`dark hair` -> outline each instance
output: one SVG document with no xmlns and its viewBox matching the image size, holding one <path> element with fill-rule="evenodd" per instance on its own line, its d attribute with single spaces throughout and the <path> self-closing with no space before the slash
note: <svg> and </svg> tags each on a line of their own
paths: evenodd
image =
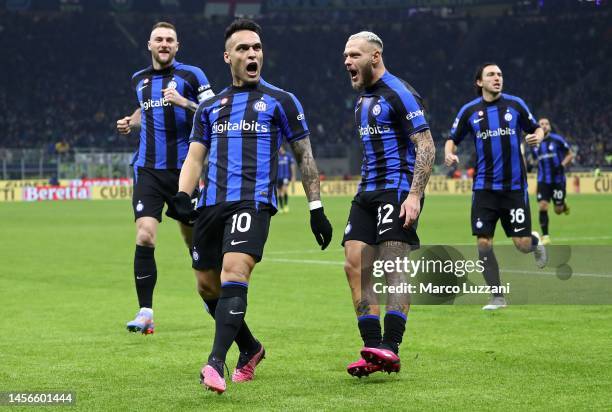
<svg viewBox="0 0 612 412">
<path fill-rule="evenodd" d="M 242 18 L 234 21 L 226 28 L 225 32 L 224 41 L 227 41 L 235 32 L 245 30 L 256 32 L 260 37 L 262 29 L 255 21 L 248 19 L 242 19 Z"/>
<path fill-rule="evenodd" d="M 475 91 L 477 96 L 481 96 L 482 94 L 482 87 L 478 86 L 477 83 L 478 80 L 482 80 L 482 77 L 484 69 L 488 66 L 492 66 L 493 65 L 497 66 L 497 63 L 493 62 L 485 62 L 477 67 L 474 78 L 474 83 Z"/>
<path fill-rule="evenodd" d="M 177 33 L 176 29 L 174 25 L 168 22 L 161 21 L 154 24 L 151 30 L 151 32 L 157 28 L 167 28 L 172 30 L 176 32 L 174 33 Z"/>
</svg>

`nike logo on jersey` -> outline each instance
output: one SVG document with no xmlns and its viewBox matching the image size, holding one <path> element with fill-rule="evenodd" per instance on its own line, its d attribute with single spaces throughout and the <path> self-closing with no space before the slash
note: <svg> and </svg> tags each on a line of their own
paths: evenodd
<svg viewBox="0 0 612 412">
<path fill-rule="evenodd" d="M 139 280 L 147 278 L 151 276 L 152 275 L 147 275 L 145 276 L 136 276 L 136 279 Z"/>
<path fill-rule="evenodd" d="M 391 230 L 393 228 L 386 228 L 388 229 L 381 230 L 379 231 L 379 235 L 381 235 L 387 231 Z"/>
<path fill-rule="evenodd" d="M 229 243 L 232 245 L 237 245 L 239 244 L 248 242 L 248 240 L 240 241 L 233 240 Z"/>
<path fill-rule="evenodd" d="M 146 87 L 148 86 L 148 84 L 144 84 L 144 85 L 138 88 L 138 91 L 140 91 Z"/>
<path fill-rule="evenodd" d="M 213 109 L 212 112 L 214 114 L 218 112 L 224 108 L 226 106 L 221 106 L 221 107 Z"/>
<path fill-rule="evenodd" d="M 235 312 L 232 310 L 231 309 L 229 313 L 232 315 L 244 314 L 246 312 Z"/>
<path fill-rule="evenodd" d="M 476 124 L 483 120 L 484 120 L 484 118 L 481 118 L 473 120 L 473 124 Z"/>
</svg>

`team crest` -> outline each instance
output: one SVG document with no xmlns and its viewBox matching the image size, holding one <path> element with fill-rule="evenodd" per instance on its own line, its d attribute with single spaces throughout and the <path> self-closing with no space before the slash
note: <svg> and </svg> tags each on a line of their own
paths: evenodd
<svg viewBox="0 0 612 412">
<path fill-rule="evenodd" d="M 144 208 L 144 206 L 142 202 L 140 201 L 138 201 L 138 204 L 136 206 L 136 211 L 138 212 L 142 212 Z"/>
<path fill-rule="evenodd" d="M 192 257 L 194 261 L 198 261 L 199 260 L 199 256 L 198 252 L 197 252 L 194 247 L 194 249 L 192 253 Z"/>
<path fill-rule="evenodd" d="M 344 232 L 347 236 L 350 232 L 352 228 L 351 224 L 349 223 L 351 222 L 348 222 Z"/>
<path fill-rule="evenodd" d="M 504 119 L 509 122 L 513 119 L 513 117 L 511 113 L 507 113 L 504 115 Z"/>
<path fill-rule="evenodd" d="M 551 143 L 548 148 L 550 150 L 548 151 L 553 151 L 555 147 L 554 148 L 554 144 Z"/>
<path fill-rule="evenodd" d="M 382 110 L 380 104 L 375 104 L 372 109 L 372 113 L 374 116 L 378 116 L 380 114 Z"/>
<path fill-rule="evenodd" d="M 483 223 L 478 217 L 477 223 L 476 221 L 475 225 L 477 229 L 481 229 L 483 227 Z"/>
<path fill-rule="evenodd" d="M 176 89 L 177 87 L 177 82 L 174 80 L 172 80 L 168 83 L 167 88 L 172 89 Z"/>
<path fill-rule="evenodd" d="M 267 110 L 267 106 L 266 102 L 262 100 L 259 100 L 253 104 L 253 109 L 258 112 L 263 112 Z"/>
</svg>

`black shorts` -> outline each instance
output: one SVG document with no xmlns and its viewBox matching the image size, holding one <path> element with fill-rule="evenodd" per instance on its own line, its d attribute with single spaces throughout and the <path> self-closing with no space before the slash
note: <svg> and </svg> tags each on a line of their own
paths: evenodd
<svg viewBox="0 0 612 412">
<path fill-rule="evenodd" d="M 278 178 L 277 181 L 277 188 L 281 188 L 289 184 L 289 178 Z"/>
<path fill-rule="evenodd" d="M 554 204 L 560 206 L 564 205 L 566 194 L 566 183 L 555 183 L 551 184 L 543 183 L 538 182 L 537 189 L 537 201 L 544 201 L 548 202 L 552 199 Z"/>
<path fill-rule="evenodd" d="M 142 217 L 152 217 L 161 222 L 164 204 L 168 205 L 166 215 L 171 218 L 180 221 L 171 201 L 172 197 L 177 194 L 180 169 L 156 169 L 141 167 L 135 167 L 134 172 L 134 184 L 132 202 L 135 220 Z M 195 208 L 199 195 L 199 191 L 197 188 L 192 195 L 192 200 Z M 182 223 L 192 226 L 189 222 L 182 221 Z"/>
<path fill-rule="evenodd" d="M 263 255 L 264 246 L 267 239 L 273 209 L 268 204 L 257 204 L 253 201 L 235 201 L 233 202 L 224 202 L 201 208 L 199 216 L 195 223 L 193 234 L 192 267 L 197 270 L 212 269 L 221 269 L 223 254 L 230 252 L 236 252 L 250 254 L 258 263 Z"/>
<path fill-rule="evenodd" d="M 496 225 L 499 218 L 507 237 L 520 237 L 531 236 L 531 219 L 528 194 L 526 190 L 506 191 L 476 190 L 473 194 L 471 214 L 472 228 L 473 235 L 494 236 Z"/>
<path fill-rule="evenodd" d="M 399 217 L 400 206 L 407 196 L 409 192 L 400 192 L 393 190 L 377 190 L 379 191 L 360 192 L 355 196 L 352 202 L 348 220 L 344 233 L 342 247 L 347 240 L 357 240 L 372 245 L 391 240 L 401 241 L 417 247 L 421 244 L 417 232 L 418 220 L 408 229 L 403 229 L 404 219 Z M 421 212 L 424 204 L 424 198 L 421 198 Z"/>
</svg>

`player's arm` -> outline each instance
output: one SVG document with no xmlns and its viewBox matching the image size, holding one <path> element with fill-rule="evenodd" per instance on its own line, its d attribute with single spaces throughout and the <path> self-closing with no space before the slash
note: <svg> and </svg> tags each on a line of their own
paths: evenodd
<svg viewBox="0 0 612 412">
<path fill-rule="evenodd" d="M 301 172 L 302 178 L 302 182 L 309 204 L 311 229 L 317 242 L 321 247 L 322 250 L 328 246 L 332 238 L 332 227 L 324 212 L 323 206 L 320 197 L 320 179 L 318 169 L 313 155 L 309 137 L 307 136 L 290 143 L 294 155 Z"/>
<path fill-rule="evenodd" d="M 183 192 L 187 194 L 193 193 L 199 181 L 204 165 L 205 160 L 208 153 L 208 149 L 204 144 L 198 143 L 192 143 L 189 147 L 188 153 L 181 169 L 179 180 L 179 192 Z"/>
<path fill-rule="evenodd" d="M 320 179 L 318 169 L 313 155 L 309 137 L 306 137 L 291 143 L 291 147 L 300 169 L 302 177 L 302 183 L 309 203 L 311 202 L 320 201 Z"/>
<path fill-rule="evenodd" d="M 423 197 L 425 189 L 432 171 L 435 158 L 435 147 L 431 133 L 429 129 L 426 129 L 413 134 L 410 138 L 416 148 L 416 156 L 412 181 L 410 191 L 406 199 L 402 204 L 400 210 L 400 218 L 405 217 L 404 228 L 409 228 L 419 216 L 421 207 L 421 198 Z"/>
<path fill-rule="evenodd" d="M 448 139 L 445 144 L 445 149 L 444 147 L 445 154 L 444 161 L 446 166 L 450 167 L 459 162 L 459 158 L 456 154 L 457 150 L 457 146 L 453 140 L 452 139 Z"/>
<path fill-rule="evenodd" d="M 564 150 L 566 151 L 565 156 L 561 163 L 561 167 L 565 168 L 572 162 L 575 156 L 575 155 L 570 146 L 564 139 L 562 139 L 563 147 Z"/>
<path fill-rule="evenodd" d="M 525 140 L 527 144 L 533 147 L 538 145 L 541 143 L 545 136 L 542 128 L 538 127 L 535 131 L 525 136 Z"/>
<path fill-rule="evenodd" d="M 163 95 L 165 100 L 173 105 L 181 107 L 189 110 L 195 113 L 197 109 L 199 104 L 184 97 L 180 95 L 180 94 L 176 89 L 172 88 L 166 88 L 162 89 Z"/>
<path fill-rule="evenodd" d="M 524 131 L 528 133 L 525 137 L 525 142 L 530 146 L 536 146 L 541 143 L 545 136 L 543 129 L 539 127 L 539 125 L 534 117 L 525 103 L 522 99 L 518 99 L 518 107 L 520 115 L 519 119 L 519 123 L 521 127 Z"/>
<path fill-rule="evenodd" d="M 118 120 L 116 125 L 117 129 L 120 134 L 129 134 L 133 128 L 140 128 L 141 124 L 141 108 L 137 108 L 130 116 L 126 116 Z"/>
</svg>

